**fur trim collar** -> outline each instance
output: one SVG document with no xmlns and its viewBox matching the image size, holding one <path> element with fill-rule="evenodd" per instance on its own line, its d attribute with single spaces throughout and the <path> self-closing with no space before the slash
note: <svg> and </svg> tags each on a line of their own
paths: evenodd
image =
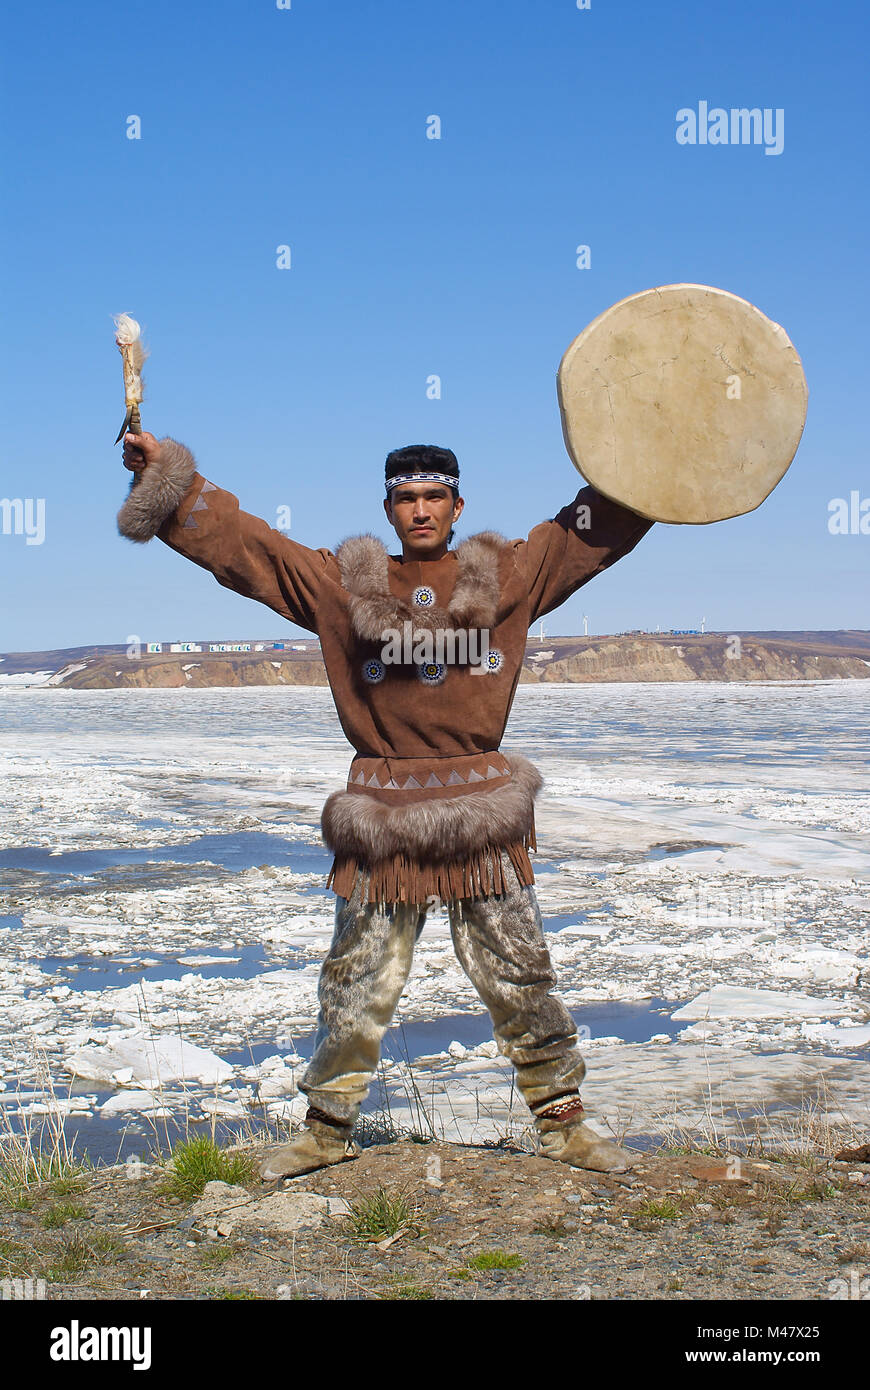
<svg viewBox="0 0 870 1390">
<path fill-rule="evenodd" d="M 404 621 L 411 620 L 416 631 L 494 628 L 500 594 L 499 557 L 509 541 L 498 532 L 482 531 L 466 538 L 451 552 L 456 555 L 458 570 L 454 590 L 447 607 L 423 610 L 400 599 L 389 589 L 389 554 L 383 543 L 371 533 L 348 538 L 339 545 L 335 553 L 344 587 L 351 595 L 349 610 L 351 623 L 358 637 L 381 642 L 385 628 L 401 628 Z"/>
</svg>

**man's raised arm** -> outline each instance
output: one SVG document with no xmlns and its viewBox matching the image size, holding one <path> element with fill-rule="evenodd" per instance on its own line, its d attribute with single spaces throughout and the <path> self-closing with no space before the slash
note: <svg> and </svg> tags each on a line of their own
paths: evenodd
<svg viewBox="0 0 870 1390">
<path fill-rule="evenodd" d="M 170 547 L 212 573 L 221 585 L 263 603 L 302 628 L 316 633 L 316 611 L 321 583 L 333 553 L 326 548 L 312 550 L 290 539 L 260 519 L 239 510 L 238 498 L 205 479 L 197 470 L 195 458 L 184 445 L 168 437 L 159 441 L 151 434 L 124 437 L 124 464 L 134 475 L 128 496 L 118 515 L 118 531 L 132 541 L 145 542 L 157 536 Z"/>
<path fill-rule="evenodd" d="M 579 588 L 632 550 L 655 523 L 606 498 L 588 485 L 551 520 L 543 522 L 533 528 L 526 539 L 514 541 L 517 563 L 524 567 L 529 591 L 529 625 L 559 606 Z"/>
</svg>

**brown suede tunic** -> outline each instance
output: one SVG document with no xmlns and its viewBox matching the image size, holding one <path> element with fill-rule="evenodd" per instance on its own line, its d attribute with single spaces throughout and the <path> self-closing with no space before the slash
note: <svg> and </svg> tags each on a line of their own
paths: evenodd
<svg viewBox="0 0 870 1390">
<path fill-rule="evenodd" d="M 551 520 L 536 525 L 525 539 L 508 540 L 491 531 L 467 538 L 439 560 L 402 560 L 371 535 L 351 537 L 335 549 L 310 549 L 239 509 L 238 498 L 197 474 L 180 503 L 156 532 L 167 545 L 212 572 L 220 584 L 270 607 L 284 618 L 318 635 L 340 723 L 355 752 L 345 790 L 331 795 L 324 808 L 323 837 L 336 856 L 326 886 L 349 898 L 358 871 L 369 872 L 368 900 L 423 902 L 428 896 L 469 896 L 504 891 L 498 848 L 506 849 L 522 884 L 535 882 L 527 850 L 534 845 L 533 798 L 542 780 L 525 759 L 498 751 L 520 675 L 529 625 L 564 602 L 574 591 L 631 550 L 653 524 L 586 487 Z M 515 817 L 521 783 L 528 807 L 521 824 Z"/>
</svg>

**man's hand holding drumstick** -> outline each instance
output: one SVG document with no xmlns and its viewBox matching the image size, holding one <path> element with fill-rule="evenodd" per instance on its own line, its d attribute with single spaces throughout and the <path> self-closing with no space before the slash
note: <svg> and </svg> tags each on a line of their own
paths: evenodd
<svg viewBox="0 0 870 1390">
<path fill-rule="evenodd" d="M 124 465 L 128 470 L 138 474 L 151 464 L 156 462 L 160 459 L 161 445 L 154 435 L 148 432 L 136 434 L 129 432 L 124 435 L 122 457 Z"/>
</svg>

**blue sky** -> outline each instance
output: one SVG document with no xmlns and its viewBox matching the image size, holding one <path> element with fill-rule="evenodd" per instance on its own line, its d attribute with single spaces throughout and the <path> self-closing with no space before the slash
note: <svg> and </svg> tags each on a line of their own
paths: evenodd
<svg viewBox="0 0 870 1390">
<path fill-rule="evenodd" d="M 828 501 L 870 491 L 866 454 L 867 194 L 866 7 L 857 3 L 659 3 L 559 0 L 295 0 L 283 11 L 271 0 L 77 4 L 48 0 L 4 19 L 2 154 L 7 198 L 0 237 L 3 314 L 0 497 L 45 499 L 44 543 L 0 533 L 1 650 L 175 638 L 268 635 L 294 631 L 275 614 L 235 595 L 157 541 L 139 548 L 117 536 L 114 519 L 129 482 L 112 442 L 123 414 L 122 378 L 110 315 L 126 309 L 142 321 L 150 347 L 144 427 L 186 442 L 206 476 L 239 495 L 243 508 L 274 521 L 278 506 L 291 507 L 293 538 L 316 548 L 368 529 L 396 547 L 381 510 L 383 461 L 388 450 L 414 441 L 447 444 L 459 456 L 466 507 L 456 538 L 490 527 L 517 537 L 570 501 L 580 482 L 562 443 L 554 376 L 565 347 L 607 305 L 650 285 L 699 280 L 740 293 L 785 327 L 801 355 L 810 386 L 810 412 L 800 451 L 786 478 L 757 513 L 710 527 L 656 526 L 634 553 L 547 619 L 551 633 L 630 627 L 788 628 L 866 628 L 870 535 L 830 535 Z M 768 157 L 760 146 L 678 146 L 675 112 L 699 104 L 784 109 L 784 151 Z M 591 246 L 591 269 L 576 269 L 574 248 Z M 426 399 L 429 374 L 442 377 L 442 400 Z M 276 269 L 276 247 L 291 246 L 292 269 Z M 425 138 L 429 115 L 441 116 L 442 139 Z M 129 115 L 141 117 L 141 140 L 126 138 Z"/>
</svg>

